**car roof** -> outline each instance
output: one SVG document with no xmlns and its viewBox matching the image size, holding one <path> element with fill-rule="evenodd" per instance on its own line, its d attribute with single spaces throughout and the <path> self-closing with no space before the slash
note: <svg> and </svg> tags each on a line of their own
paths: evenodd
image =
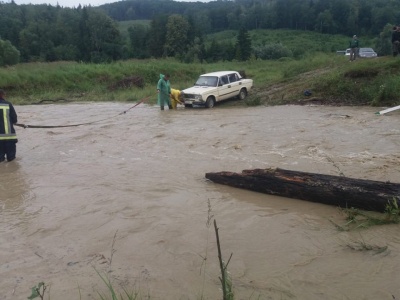
<svg viewBox="0 0 400 300">
<path fill-rule="evenodd" d="M 236 71 L 220 71 L 216 72 L 213 72 L 200 75 L 201 76 L 216 76 L 218 77 L 231 74 L 234 73 L 239 73 Z"/>
</svg>

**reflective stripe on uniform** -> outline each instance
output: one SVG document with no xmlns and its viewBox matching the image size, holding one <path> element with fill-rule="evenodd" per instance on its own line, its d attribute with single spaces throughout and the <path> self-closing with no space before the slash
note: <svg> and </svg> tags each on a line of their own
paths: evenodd
<svg viewBox="0 0 400 300">
<path fill-rule="evenodd" d="M 0 110 L 4 111 L 3 112 L 2 114 L 4 126 L 4 134 L 0 134 L 0 140 L 9 140 L 16 139 L 16 134 L 11 132 L 11 125 L 10 116 L 9 114 L 10 108 L 9 104 L 5 103 L 0 103 Z"/>
<path fill-rule="evenodd" d="M 7 136 L 2 134 L 0 134 L 0 140 L 13 140 L 17 139 L 17 138 L 16 134 L 8 135 Z"/>
</svg>

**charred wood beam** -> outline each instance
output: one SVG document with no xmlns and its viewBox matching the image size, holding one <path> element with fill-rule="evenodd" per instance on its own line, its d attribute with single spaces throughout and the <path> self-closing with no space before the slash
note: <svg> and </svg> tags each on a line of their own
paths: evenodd
<svg viewBox="0 0 400 300">
<path fill-rule="evenodd" d="M 347 208 L 353 207 L 365 210 L 384 212 L 387 204 L 395 199 L 400 206 L 400 184 L 396 183 L 350 178 L 346 177 L 286 170 L 277 168 L 275 169 L 263 169 L 245 170 L 241 173 L 227 172 L 216 172 L 206 173 L 205 177 L 213 182 L 240 188 L 273 195 L 304 200 Z"/>
</svg>

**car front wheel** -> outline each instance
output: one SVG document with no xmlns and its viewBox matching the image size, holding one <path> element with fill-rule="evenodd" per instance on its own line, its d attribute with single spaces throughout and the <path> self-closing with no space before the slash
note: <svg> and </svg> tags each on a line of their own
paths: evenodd
<svg viewBox="0 0 400 300">
<path fill-rule="evenodd" d="M 247 94 L 247 93 L 246 89 L 242 88 L 240 91 L 239 96 L 238 94 L 238 98 L 241 100 L 244 100 L 246 98 Z"/>
<path fill-rule="evenodd" d="M 210 96 L 210 97 L 207 98 L 205 106 L 208 108 L 213 108 L 215 105 L 215 100 L 214 98 Z"/>
</svg>

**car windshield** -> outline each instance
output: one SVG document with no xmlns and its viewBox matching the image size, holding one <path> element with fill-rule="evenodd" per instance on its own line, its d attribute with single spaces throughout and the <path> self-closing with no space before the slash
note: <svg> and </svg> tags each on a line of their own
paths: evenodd
<svg viewBox="0 0 400 300">
<path fill-rule="evenodd" d="M 213 76 L 200 76 L 197 81 L 196 80 L 195 86 L 204 86 L 215 87 L 217 86 L 218 78 L 219 77 Z"/>
<path fill-rule="evenodd" d="M 375 51 L 371 48 L 360 48 L 360 52 L 373 52 Z"/>
</svg>

